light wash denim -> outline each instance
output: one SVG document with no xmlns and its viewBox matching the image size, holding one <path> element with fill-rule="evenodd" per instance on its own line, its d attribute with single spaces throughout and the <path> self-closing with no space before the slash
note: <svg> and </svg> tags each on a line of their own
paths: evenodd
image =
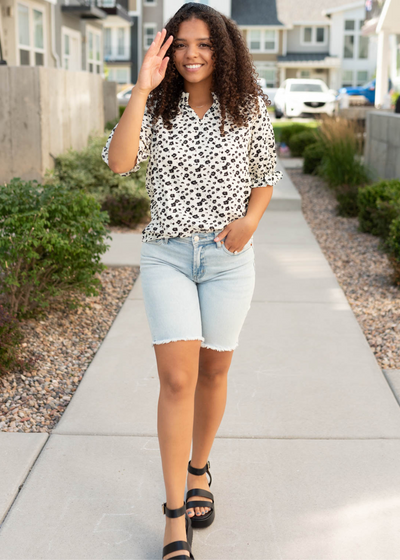
<svg viewBox="0 0 400 560">
<path fill-rule="evenodd" d="M 255 285 L 255 270 L 253 236 L 236 256 L 226 248 L 224 243 L 212 241 L 222 229 L 213 232 L 201 233 L 194 233 L 189 237 L 169 237 L 142 243 L 140 267 L 145 307 L 152 338 L 152 344 L 161 344 L 181 340 L 201 340 L 201 346 L 220 351 L 234 350 L 238 346 L 239 335 L 250 307 Z"/>
</svg>

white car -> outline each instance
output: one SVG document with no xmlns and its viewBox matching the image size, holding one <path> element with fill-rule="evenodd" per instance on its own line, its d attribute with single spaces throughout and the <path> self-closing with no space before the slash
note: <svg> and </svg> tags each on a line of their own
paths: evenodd
<svg viewBox="0 0 400 560">
<path fill-rule="evenodd" d="M 287 117 L 298 117 L 303 114 L 317 114 L 324 113 L 331 116 L 336 112 L 337 108 L 336 91 L 330 90 L 326 84 L 321 80 L 317 79 L 287 79 L 277 91 L 274 99 L 275 113 L 276 118 Z"/>
<path fill-rule="evenodd" d="M 126 87 L 117 94 L 117 101 L 119 106 L 127 106 L 128 103 L 130 99 L 132 90 L 134 86 L 131 85 Z"/>
</svg>

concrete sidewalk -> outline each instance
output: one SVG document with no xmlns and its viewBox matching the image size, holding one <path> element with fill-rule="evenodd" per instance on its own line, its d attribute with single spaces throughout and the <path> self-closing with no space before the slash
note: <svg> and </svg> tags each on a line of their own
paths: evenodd
<svg viewBox="0 0 400 560">
<path fill-rule="evenodd" d="M 301 213 L 299 196 L 286 174 L 254 236 L 257 278 L 254 298 L 230 369 L 228 406 L 210 457 L 217 518 L 209 529 L 194 532 L 193 552 L 196 560 L 400 560 L 400 408 L 354 316 L 344 294 Z M 61 420 L 49 438 L 46 434 L 0 433 L 0 520 L 0 560 L 135 560 L 160 560 L 164 522 L 160 505 L 165 499 L 156 431 L 158 384 L 156 364 L 145 314 L 139 277 Z M 140 235 L 114 235 L 113 246 L 103 261 L 110 265 L 139 263 Z"/>
</svg>

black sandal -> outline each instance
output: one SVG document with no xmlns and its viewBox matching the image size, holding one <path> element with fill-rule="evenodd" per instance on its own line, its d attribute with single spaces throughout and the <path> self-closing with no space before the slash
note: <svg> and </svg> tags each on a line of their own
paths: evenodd
<svg viewBox="0 0 400 560">
<path fill-rule="evenodd" d="M 186 510 L 195 508 L 196 507 L 205 507 L 210 508 L 210 511 L 198 517 L 195 513 L 190 519 L 193 528 L 205 528 L 209 526 L 213 523 L 215 516 L 215 512 L 214 497 L 212 493 L 196 487 L 195 489 L 189 490 L 186 495 Z M 209 477 L 209 487 L 211 486 L 212 478 L 210 471 L 210 464 L 209 460 L 203 469 L 199 469 L 192 467 L 189 460 L 188 467 L 188 472 L 193 475 L 200 476 L 206 473 Z M 198 496 L 211 499 L 211 502 L 203 500 L 195 500 L 188 502 L 188 499 L 194 496 Z"/>
<path fill-rule="evenodd" d="M 170 518 L 176 518 L 185 515 L 186 529 L 187 541 L 174 541 L 170 543 L 163 547 L 162 558 L 171 553 L 177 551 L 185 550 L 189 552 L 190 556 L 184 555 L 180 555 L 171 557 L 171 560 L 186 560 L 190 559 L 194 560 L 194 557 L 191 551 L 191 547 L 193 535 L 193 530 L 189 518 L 186 513 L 185 504 L 180 508 L 174 509 L 169 509 L 165 502 L 162 506 L 163 513 Z"/>
</svg>

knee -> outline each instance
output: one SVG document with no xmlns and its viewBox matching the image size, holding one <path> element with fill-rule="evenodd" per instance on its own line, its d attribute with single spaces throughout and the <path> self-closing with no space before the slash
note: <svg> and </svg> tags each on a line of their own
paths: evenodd
<svg viewBox="0 0 400 560">
<path fill-rule="evenodd" d="M 175 370 L 173 371 L 167 371 L 160 375 L 160 379 L 161 391 L 163 391 L 165 395 L 171 398 L 178 399 L 185 398 L 194 394 L 196 381 L 194 372 L 180 371 Z"/>
<path fill-rule="evenodd" d="M 217 385 L 226 382 L 227 378 L 228 370 L 226 367 L 210 366 L 200 366 L 199 369 L 199 381 L 202 383 L 212 385 Z"/>
</svg>

